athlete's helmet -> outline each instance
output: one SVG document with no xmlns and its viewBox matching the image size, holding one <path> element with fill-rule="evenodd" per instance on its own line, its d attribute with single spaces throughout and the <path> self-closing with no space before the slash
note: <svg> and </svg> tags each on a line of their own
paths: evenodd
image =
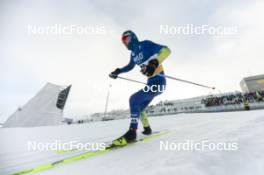
<svg viewBox="0 0 264 175">
<path fill-rule="evenodd" d="M 129 30 L 125 31 L 122 35 L 122 41 L 129 50 L 132 50 L 133 47 L 139 43 L 137 42 L 139 42 L 137 37 L 134 32 L 130 31 L 132 30 Z"/>
</svg>

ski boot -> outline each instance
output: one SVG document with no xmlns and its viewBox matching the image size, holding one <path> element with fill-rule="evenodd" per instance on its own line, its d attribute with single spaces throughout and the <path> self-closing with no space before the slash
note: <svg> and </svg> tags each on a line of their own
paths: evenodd
<svg viewBox="0 0 264 175">
<path fill-rule="evenodd" d="M 112 145 L 115 146 L 124 146 L 128 144 L 129 143 L 136 141 L 137 133 L 136 135 L 136 131 L 137 130 L 133 129 L 130 128 L 124 135 L 117 139 L 113 141 Z"/>
<path fill-rule="evenodd" d="M 147 135 L 151 135 L 152 133 L 152 128 L 151 130 L 150 126 L 146 126 L 148 127 L 144 127 L 144 131 L 142 131 L 142 134 Z"/>
<path fill-rule="evenodd" d="M 143 130 L 142 134 L 147 135 L 153 134 L 152 133 L 152 131 L 149 124 L 147 114 L 145 110 L 141 112 L 140 119 L 143 125 L 144 131 Z"/>
</svg>

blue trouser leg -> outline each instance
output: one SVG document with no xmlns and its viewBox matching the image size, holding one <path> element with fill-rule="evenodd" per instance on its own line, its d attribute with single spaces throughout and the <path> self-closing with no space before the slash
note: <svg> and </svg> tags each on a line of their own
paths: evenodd
<svg viewBox="0 0 264 175">
<path fill-rule="evenodd" d="M 148 79 L 147 87 L 145 87 L 146 88 L 140 90 L 132 95 L 129 100 L 130 108 L 131 119 L 130 128 L 137 129 L 138 125 L 138 122 L 140 114 L 149 104 L 153 99 L 155 97 L 158 95 L 160 95 L 165 89 L 166 81 L 164 77 L 159 76 L 155 76 Z M 148 88 L 149 87 L 153 87 L 152 89 Z M 159 86 L 159 89 L 156 87 Z"/>
</svg>

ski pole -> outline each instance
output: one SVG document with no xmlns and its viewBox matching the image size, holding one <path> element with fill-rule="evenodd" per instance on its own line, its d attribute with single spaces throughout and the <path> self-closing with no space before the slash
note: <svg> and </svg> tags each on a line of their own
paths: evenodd
<svg viewBox="0 0 264 175">
<path fill-rule="evenodd" d="M 109 88 L 107 94 L 106 102 L 105 106 L 104 117 L 106 117 L 108 106 L 109 101 L 110 91 L 112 86 L 113 85 L 109 84 Z"/>
<path fill-rule="evenodd" d="M 132 79 L 122 77 L 118 76 L 117 77 L 117 78 L 129 81 L 142 84 L 147 85 L 146 83 Z"/>
<path fill-rule="evenodd" d="M 181 81 L 182 82 L 191 84 L 206 88 L 213 89 L 214 90 L 217 88 L 213 87 L 212 87 L 200 84 L 186 80 L 181 79 L 166 75 L 162 74 L 157 74 L 160 76 L 161 76 L 171 79 L 178 81 Z"/>
</svg>

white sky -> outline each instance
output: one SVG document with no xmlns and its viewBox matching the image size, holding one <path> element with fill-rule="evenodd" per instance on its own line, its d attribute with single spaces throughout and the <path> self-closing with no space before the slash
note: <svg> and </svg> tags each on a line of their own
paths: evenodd
<svg viewBox="0 0 264 175">
<path fill-rule="evenodd" d="M 165 70 L 168 75 L 210 85 L 215 86 L 222 92 L 240 90 L 239 83 L 242 77 L 259 74 L 263 74 L 264 16 L 264 2 L 260 0 L 247 1 L 243 0 L 197 0 L 159 1 L 147 0 L 143 2 L 139 0 L 130 1 L 76 0 L 59 1 L 47 0 L 15 0 L 11 1 L 0 0 L 0 122 L 4 122 L 9 115 L 16 110 L 18 106 L 24 104 L 39 91 L 46 82 L 51 82 L 56 84 L 73 85 L 69 100 L 64 113 L 70 116 L 78 116 L 103 111 L 109 83 L 113 85 L 111 91 L 109 109 L 128 108 L 128 97 L 143 86 L 121 80 L 110 80 L 107 75 L 117 67 L 121 67 L 127 64 L 129 60 L 129 53 L 121 43 L 120 36 L 125 29 L 132 29 L 137 33 L 140 40 L 148 39 L 168 46 L 172 50 L 172 54 L 164 63 Z M 235 35 L 214 36 L 208 35 L 164 35 L 159 32 L 161 24 L 165 25 L 176 26 L 189 24 L 219 26 L 237 26 L 239 32 Z M 27 32 L 27 25 L 45 26 L 57 24 L 68 25 L 95 26 L 101 26 L 105 28 L 106 34 L 96 35 L 38 35 L 30 36 Z M 152 102 L 168 99 L 179 99 L 208 94 L 214 92 L 209 90 L 194 86 L 168 80 L 167 91 Z M 139 67 L 123 76 L 143 81 L 147 80 L 139 72 Z"/>
</svg>

